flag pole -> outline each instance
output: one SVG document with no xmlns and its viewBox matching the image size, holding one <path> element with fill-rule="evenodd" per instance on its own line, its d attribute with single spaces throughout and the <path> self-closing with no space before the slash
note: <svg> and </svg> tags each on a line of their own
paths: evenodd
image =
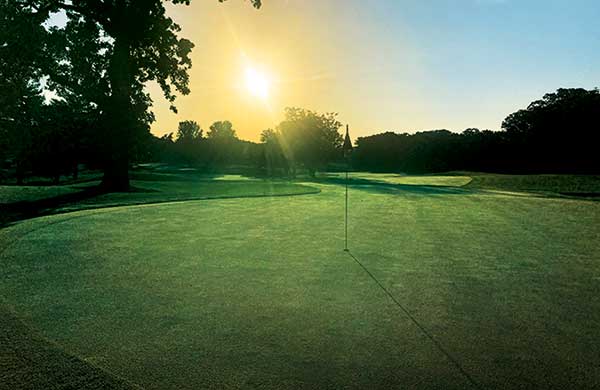
<svg viewBox="0 0 600 390">
<path fill-rule="evenodd" d="M 344 251 L 349 252 L 348 243 L 348 193 L 349 171 L 349 161 L 350 153 L 352 150 L 352 145 L 351 140 L 349 134 L 349 127 L 350 126 L 346 125 L 346 133 L 343 146 L 343 150 L 345 159 L 345 242 Z"/>
<path fill-rule="evenodd" d="M 345 246 L 344 250 L 349 252 L 348 245 L 348 165 L 346 162 L 346 170 L 345 191 Z"/>
</svg>

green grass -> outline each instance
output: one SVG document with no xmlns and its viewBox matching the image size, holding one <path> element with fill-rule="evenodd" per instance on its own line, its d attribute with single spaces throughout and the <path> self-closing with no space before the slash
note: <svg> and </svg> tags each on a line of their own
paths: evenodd
<svg viewBox="0 0 600 390">
<path fill-rule="evenodd" d="M 453 176 L 439 175 L 407 175 L 383 173 L 351 172 L 348 176 L 354 180 L 366 180 L 378 183 L 383 183 L 401 185 L 430 186 L 451 186 L 458 187 L 466 185 L 471 181 L 471 177 L 467 176 L 451 175 Z M 329 173 L 321 175 L 321 177 L 328 178 L 334 178 L 341 179 L 345 178 L 345 173 Z"/>
<path fill-rule="evenodd" d="M 80 190 L 71 186 L 23 186 L 9 185 L 11 186 L 2 185 L 0 188 L 0 205 L 5 204 L 9 204 L 19 202 L 32 202 L 44 199 L 53 198 L 58 196 L 80 192 Z"/>
<path fill-rule="evenodd" d="M 113 389 L 117 390 L 134 389 L 138 387 L 112 375 L 101 369 L 75 356 L 64 351 L 62 347 L 46 339 L 23 323 L 11 309 L 5 305 L 0 304 L 0 361 L 0 389 L 46 389 L 79 390 Z"/>
<path fill-rule="evenodd" d="M 144 172 L 133 172 L 131 176 L 131 191 L 126 193 L 101 193 L 93 189 L 99 185 L 101 181 L 92 181 L 77 184 L 58 186 L 0 186 L 0 225 L 10 222 L 35 216 L 94 208 L 200 199 L 301 195 L 319 193 L 315 187 L 285 181 L 252 179 L 236 175 L 204 175 L 193 173 L 179 173 L 175 174 Z"/>
<path fill-rule="evenodd" d="M 589 196 L 600 196 L 600 176 L 586 175 L 514 175 L 494 174 L 468 173 L 473 179 L 468 185 L 469 188 L 480 188 L 507 191 L 519 191 L 549 194 L 555 194 Z"/>
<path fill-rule="evenodd" d="M 60 208 L 59 211 L 69 211 L 93 208 L 152 203 L 203 199 L 226 198 L 301 195 L 318 193 L 319 190 L 314 187 L 294 183 L 279 181 L 249 180 L 235 180 L 231 178 L 220 180 L 176 181 L 153 181 L 131 180 L 132 192 L 124 193 L 112 193 L 95 196 Z"/>
<path fill-rule="evenodd" d="M 323 192 L 305 196 L 207 200 L 83 211 L 25 221 L 0 231 L 0 241 L 5 249 L 0 256 L 0 294 L 33 329 L 95 367 L 148 389 L 220 388 L 304 389 L 371 388 L 469 388 L 466 380 L 343 249 L 344 190 L 342 186 L 311 183 Z M 425 185 L 356 185 L 350 189 L 350 247 L 352 252 L 483 388 L 591 388 L 599 383 L 597 332 L 600 324 L 600 262 L 600 203 L 556 198 L 524 197 Z"/>
</svg>

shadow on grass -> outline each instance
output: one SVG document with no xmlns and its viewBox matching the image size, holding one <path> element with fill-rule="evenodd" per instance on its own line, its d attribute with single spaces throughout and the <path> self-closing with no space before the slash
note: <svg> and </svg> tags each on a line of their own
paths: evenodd
<svg viewBox="0 0 600 390">
<path fill-rule="evenodd" d="M 129 175 L 131 180 L 145 181 L 154 182 L 158 181 L 163 182 L 183 181 L 188 182 L 211 181 L 223 176 L 222 174 L 203 174 L 193 173 L 177 172 L 173 173 L 167 172 L 133 172 Z"/>
<path fill-rule="evenodd" d="M 106 193 L 106 190 L 99 186 L 91 186 L 87 187 L 76 187 L 81 191 L 33 201 L 22 201 L 5 204 L 0 204 L 0 228 L 4 227 L 19 220 L 27 219 L 55 213 L 54 210 L 60 207 L 90 199 Z M 135 192 L 136 188 L 131 190 Z"/>
<path fill-rule="evenodd" d="M 397 184 L 380 181 L 361 178 L 350 178 L 347 183 L 354 189 L 377 193 L 388 194 L 393 194 L 438 195 L 467 195 L 477 193 L 477 190 L 468 189 L 450 186 L 444 186 L 401 184 Z M 326 178 L 317 178 L 311 181 L 323 184 L 345 185 L 346 181 L 344 178 L 332 177 Z"/>
</svg>

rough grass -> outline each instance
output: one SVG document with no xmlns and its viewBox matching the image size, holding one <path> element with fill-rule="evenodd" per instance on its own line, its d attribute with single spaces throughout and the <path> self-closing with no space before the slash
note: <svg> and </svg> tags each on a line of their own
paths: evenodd
<svg viewBox="0 0 600 390">
<path fill-rule="evenodd" d="M 506 191 L 520 191 L 549 194 L 556 194 L 580 196 L 600 197 L 600 176 L 588 175 L 515 175 L 493 174 L 470 173 L 469 175 L 474 179 L 468 185 L 469 188 L 479 188 Z"/>
<path fill-rule="evenodd" d="M 0 188 L 0 205 L 6 205 L 19 202 L 32 202 L 50 198 L 58 197 L 58 196 L 80 192 L 80 190 L 71 186 L 23 186 L 9 185 L 11 186 L 2 185 Z"/>
<path fill-rule="evenodd" d="M 0 231 L 0 237 L 10 243 L 0 258 L 0 293 L 31 326 L 88 362 L 149 389 L 220 388 L 306 389 L 371 388 L 468 388 L 469 383 L 343 250 L 344 189 L 338 185 L 310 184 L 322 188 L 321 194 L 302 197 L 210 200 L 87 211 L 30 220 Z M 528 198 L 417 185 L 363 185 L 350 188 L 350 250 L 439 342 L 483 388 L 592 388 L 599 384 L 597 329 L 600 324 L 600 299 L 597 293 L 600 280 L 600 204 L 596 202 L 534 197 Z"/>
</svg>

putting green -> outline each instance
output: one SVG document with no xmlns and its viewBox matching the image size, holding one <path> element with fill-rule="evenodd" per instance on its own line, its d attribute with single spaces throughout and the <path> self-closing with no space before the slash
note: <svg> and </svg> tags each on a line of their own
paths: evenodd
<svg viewBox="0 0 600 390">
<path fill-rule="evenodd" d="M 0 232 L 7 245 L 0 258 L 0 294 L 32 327 L 83 359 L 148 389 L 213 388 L 468 388 L 469 382 L 347 253 L 343 253 L 343 187 L 320 184 L 321 194 L 294 197 L 209 200 L 86 211 L 26 221 Z M 600 203 L 559 199 L 525 198 L 419 186 L 381 187 L 370 185 L 351 188 L 350 246 L 352 253 L 436 339 L 480 386 L 494 388 L 540 388 L 591 387 L 599 382 L 597 331 L 600 324 L 600 263 Z"/>
</svg>

